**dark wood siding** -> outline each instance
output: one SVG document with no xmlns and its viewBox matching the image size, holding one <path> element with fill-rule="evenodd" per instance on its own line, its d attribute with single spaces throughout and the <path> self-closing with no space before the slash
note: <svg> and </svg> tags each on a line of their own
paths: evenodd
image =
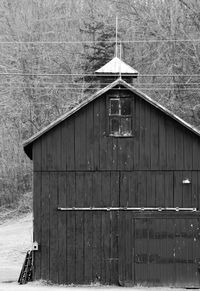
<svg viewBox="0 0 200 291">
<path fill-rule="evenodd" d="M 107 131 L 107 127 L 106 96 L 103 96 L 88 105 L 71 117 L 66 120 L 36 141 L 33 146 L 34 158 L 34 171 L 66 171 L 70 170 L 79 171 L 83 170 L 87 171 L 116 170 L 200 170 L 200 159 L 199 155 L 200 143 L 200 139 L 193 133 L 168 116 L 161 112 L 139 97 L 132 94 L 133 102 L 133 123 L 134 137 L 119 138 L 108 136 Z"/>
<path fill-rule="evenodd" d="M 190 207 L 200 209 L 200 138 L 171 118 L 134 94 L 127 92 L 133 99 L 133 137 L 112 137 L 108 135 L 107 119 L 106 94 L 86 106 L 39 138 L 33 144 L 34 182 L 34 239 L 40 244 L 39 251 L 35 253 L 35 278 L 49 280 L 60 283 L 68 283 L 87 284 L 98 282 L 105 284 L 120 284 L 124 285 L 141 284 L 183 286 L 191 286 L 193 281 L 195 286 L 199 286 L 197 275 L 199 253 L 196 241 L 199 241 L 199 221 L 196 214 L 167 214 L 151 212 L 146 214 L 124 211 L 76 211 L 57 211 L 58 207 Z M 190 184 L 181 183 L 187 178 L 191 180 Z M 108 95 L 115 95 L 115 90 L 111 90 Z M 175 249 L 178 256 L 173 257 Z M 181 245 L 181 240 L 188 246 Z M 190 234 L 187 238 L 185 230 Z M 120 94 L 126 94 L 123 89 Z"/>
</svg>

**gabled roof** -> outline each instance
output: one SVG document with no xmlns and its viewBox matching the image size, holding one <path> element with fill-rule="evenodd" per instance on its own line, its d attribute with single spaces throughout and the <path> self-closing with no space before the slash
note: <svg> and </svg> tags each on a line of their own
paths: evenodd
<svg viewBox="0 0 200 291">
<path fill-rule="evenodd" d="M 30 151 L 30 146 L 31 148 L 33 142 L 39 138 L 44 134 L 75 113 L 85 106 L 105 93 L 118 85 L 122 85 L 123 86 L 140 97 L 172 118 L 197 135 L 200 136 L 200 131 L 199 131 L 193 126 L 186 122 L 182 119 L 160 104 L 142 92 L 126 82 L 120 78 L 119 78 L 94 94 L 90 97 L 75 107 L 71 110 L 67 112 L 56 120 L 28 139 L 23 143 L 24 149 L 27 154 L 29 157 L 31 156 Z"/>
<path fill-rule="evenodd" d="M 117 57 L 114 57 L 114 58 L 102 67 L 94 72 L 97 74 L 106 75 L 118 75 L 120 74 L 126 76 L 136 76 L 138 75 L 138 71 L 137 71 Z"/>
</svg>

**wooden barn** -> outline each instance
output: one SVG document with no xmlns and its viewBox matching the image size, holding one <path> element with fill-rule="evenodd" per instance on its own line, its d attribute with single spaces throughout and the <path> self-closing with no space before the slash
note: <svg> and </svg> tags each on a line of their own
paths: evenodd
<svg viewBox="0 0 200 291">
<path fill-rule="evenodd" d="M 61 284 L 90 284 L 95 283 L 126 286 L 140 285 L 151 286 L 167 286 L 200 287 L 200 219 L 199 215 L 200 199 L 200 132 L 146 95 L 133 87 L 133 80 L 139 73 L 116 57 L 96 72 L 100 85 L 99 91 L 32 137 L 24 143 L 24 149 L 29 158 L 33 160 L 34 177 L 33 182 L 34 216 L 34 239 L 40 247 L 34 253 L 34 279 L 42 279 Z M 104 88 L 105 80 L 109 84 Z"/>
</svg>

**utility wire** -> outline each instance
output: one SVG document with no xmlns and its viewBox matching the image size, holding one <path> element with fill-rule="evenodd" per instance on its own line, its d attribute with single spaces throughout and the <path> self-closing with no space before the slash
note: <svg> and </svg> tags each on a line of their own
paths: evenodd
<svg viewBox="0 0 200 291">
<path fill-rule="evenodd" d="M 86 44 L 103 43 L 115 43 L 115 40 L 109 40 L 103 41 L 103 40 L 101 41 L 1 41 L 0 44 Z M 149 43 L 166 42 L 200 42 L 200 39 L 161 39 L 157 40 L 155 39 L 153 40 L 150 39 L 146 40 L 125 40 L 120 42 L 123 43 Z"/>
<path fill-rule="evenodd" d="M 82 85 L 87 84 L 89 83 L 77 82 L 72 83 L 68 82 L 48 82 L 48 81 L 44 83 L 38 83 L 39 86 L 36 85 L 38 84 L 31 83 L 31 86 L 27 86 L 29 87 L 33 87 L 33 88 L 38 87 L 45 88 L 43 87 L 51 85 L 54 86 L 58 86 L 71 85 L 75 85 L 84 86 Z M 140 82 L 136 85 L 150 85 L 148 86 L 155 85 L 168 85 L 166 86 L 177 85 L 189 86 L 194 85 L 200 85 L 200 83 L 193 82 L 181 83 L 177 82 L 169 83 L 162 83 L 156 82 L 148 83 L 144 82 Z M 1 83 L 0 81 L 0 86 L 7 85 L 13 86 L 13 84 L 24 85 L 24 82 L 15 82 L 10 81 L 12 82 L 5 82 Z M 108 83 L 101 83 L 101 85 L 107 85 L 111 83 L 106 82 Z"/>
<path fill-rule="evenodd" d="M 93 73 L 91 74 L 73 73 L 21 73 L 11 72 L 7 72 L 5 73 L 0 73 L 0 75 L 6 75 L 4 76 L 11 75 L 28 76 L 84 76 L 93 76 L 97 77 L 99 76 Z M 200 77 L 200 74 L 139 74 L 138 77 L 174 77 Z M 104 74 L 104 76 L 110 76 L 110 74 Z"/>
<path fill-rule="evenodd" d="M 31 89 L 35 90 L 39 89 L 44 90 L 50 89 L 48 90 L 100 90 L 100 88 L 99 87 L 95 87 L 87 88 L 88 87 L 76 88 L 72 87 L 64 88 L 46 87 L 22 87 L 18 86 L 20 87 L 8 87 L 4 89 Z M 178 91 L 185 91 L 196 90 L 200 91 L 200 87 L 198 88 L 193 87 L 191 88 L 174 88 L 168 87 L 170 88 L 162 87 L 150 87 L 152 88 L 146 87 L 148 88 L 142 87 L 135 87 L 135 89 L 142 90 L 170 90 L 174 89 Z M 127 91 L 127 88 L 120 88 L 120 91 Z M 116 90 L 116 88 L 112 88 L 109 90 Z"/>
</svg>

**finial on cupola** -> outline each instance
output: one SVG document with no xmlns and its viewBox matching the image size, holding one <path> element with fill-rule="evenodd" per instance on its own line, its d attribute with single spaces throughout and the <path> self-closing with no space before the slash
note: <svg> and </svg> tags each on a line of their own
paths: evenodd
<svg viewBox="0 0 200 291">
<path fill-rule="evenodd" d="M 104 87 L 118 78 L 122 78 L 123 79 L 127 82 L 129 83 L 133 83 L 133 79 L 138 77 L 138 72 L 133 68 L 121 60 L 121 42 L 119 42 L 120 46 L 119 47 L 119 58 L 118 55 L 118 40 L 117 36 L 118 32 L 118 18 L 116 15 L 116 41 L 115 56 L 114 58 L 99 69 L 95 71 L 95 75 L 99 77 L 100 85 L 102 87 Z"/>
</svg>

